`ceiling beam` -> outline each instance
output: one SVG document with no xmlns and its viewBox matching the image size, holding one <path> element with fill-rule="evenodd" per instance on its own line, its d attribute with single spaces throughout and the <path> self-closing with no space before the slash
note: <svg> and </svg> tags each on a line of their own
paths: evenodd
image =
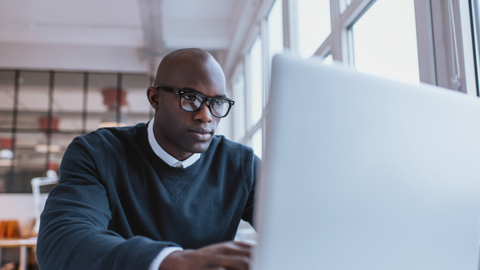
<svg viewBox="0 0 480 270">
<path fill-rule="evenodd" d="M 162 15 L 162 0 L 138 0 L 139 4 L 145 43 L 145 54 L 147 58 L 150 58 L 162 56 L 165 54 L 165 48 L 163 28 Z"/>
</svg>

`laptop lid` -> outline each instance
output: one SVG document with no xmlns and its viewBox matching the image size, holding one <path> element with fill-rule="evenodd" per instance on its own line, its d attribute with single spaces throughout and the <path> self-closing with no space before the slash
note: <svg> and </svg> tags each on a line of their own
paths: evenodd
<svg viewBox="0 0 480 270">
<path fill-rule="evenodd" d="M 449 90 L 426 85 L 412 85 L 359 73 L 339 67 L 323 65 L 319 60 L 302 60 L 277 54 L 273 59 L 272 81 L 268 112 L 265 164 L 259 188 L 255 220 L 259 238 L 253 262 L 253 270 L 310 269 L 382 269 L 435 269 L 478 270 L 480 196 L 480 100 Z"/>
</svg>

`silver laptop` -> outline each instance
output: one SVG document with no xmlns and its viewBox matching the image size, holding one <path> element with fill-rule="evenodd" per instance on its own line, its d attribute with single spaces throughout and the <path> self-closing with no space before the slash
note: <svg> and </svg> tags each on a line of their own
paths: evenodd
<svg viewBox="0 0 480 270">
<path fill-rule="evenodd" d="M 258 203 L 255 220 L 259 238 L 253 261 L 253 270 L 311 269 L 360 270 L 416 270 L 478 270 L 480 205 L 480 100 L 460 93 L 426 85 L 411 85 L 359 73 L 339 67 L 323 65 L 319 60 L 304 60 L 278 55 L 273 60 L 272 83 L 268 113 L 266 151 L 263 176 L 259 184 Z"/>
</svg>

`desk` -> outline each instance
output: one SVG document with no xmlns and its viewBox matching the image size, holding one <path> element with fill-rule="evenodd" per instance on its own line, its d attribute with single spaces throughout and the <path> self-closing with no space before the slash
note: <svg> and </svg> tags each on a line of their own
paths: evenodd
<svg viewBox="0 0 480 270">
<path fill-rule="evenodd" d="M 22 239 L 0 239 L 0 248 L 20 248 L 20 255 L 19 270 L 25 270 L 27 266 L 27 248 L 30 247 L 35 247 L 37 243 L 37 239 L 35 236 L 34 238 Z"/>
</svg>

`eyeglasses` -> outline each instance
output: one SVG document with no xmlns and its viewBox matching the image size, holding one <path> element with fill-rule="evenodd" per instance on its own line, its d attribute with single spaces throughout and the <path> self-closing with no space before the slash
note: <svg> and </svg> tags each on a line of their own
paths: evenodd
<svg viewBox="0 0 480 270">
<path fill-rule="evenodd" d="M 182 110 L 189 112 L 195 112 L 200 110 L 208 100 L 208 107 L 212 115 L 218 118 L 222 118 L 227 116 L 231 108 L 235 102 L 227 98 L 209 98 L 205 96 L 190 90 L 186 89 L 178 89 L 162 85 L 158 85 L 154 88 L 159 89 L 167 92 L 171 92 L 180 95 L 179 103 Z"/>
</svg>

